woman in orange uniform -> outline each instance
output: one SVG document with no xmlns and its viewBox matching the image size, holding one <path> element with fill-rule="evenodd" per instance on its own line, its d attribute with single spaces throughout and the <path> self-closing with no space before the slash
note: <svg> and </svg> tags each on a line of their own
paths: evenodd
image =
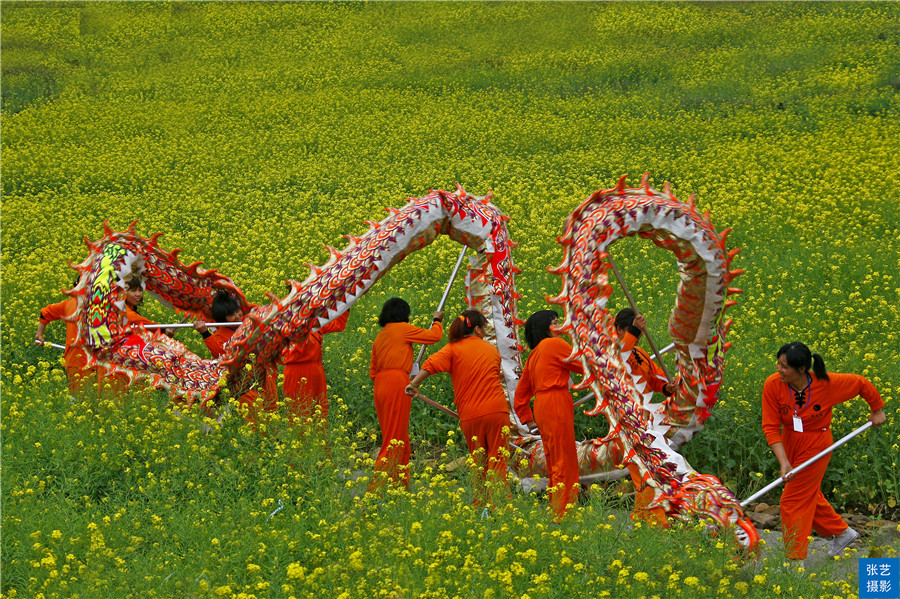
<svg viewBox="0 0 900 599">
<path fill-rule="evenodd" d="M 444 331 L 441 324 L 443 311 L 434 311 L 431 329 L 422 329 L 409 324 L 410 305 L 402 298 L 391 298 L 384 305 L 378 321 L 382 329 L 373 342 L 369 376 L 374 381 L 374 402 L 382 434 L 382 445 L 376 461 L 375 472 L 386 472 L 391 480 L 396 480 L 398 476 L 405 486 L 409 485 L 408 467 L 410 456 L 409 423 L 411 399 L 405 392 L 413 362 L 413 343 L 432 344 L 440 340 Z"/>
<path fill-rule="evenodd" d="M 531 350 L 515 392 L 514 406 L 517 416 L 530 429 L 539 428 L 544 448 L 549 476 L 548 490 L 551 494 L 551 505 L 558 520 L 565 515 L 569 505 L 577 500 L 579 488 L 579 470 L 574 429 L 574 409 L 568 381 L 571 373 L 583 374 L 583 368 L 577 361 L 566 361 L 572 351 L 571 345 L 563 339 L 555 329 L 558 323 L 558 316 L 554 311 L 545 310 L 534 313 L 525 323 L 525 339 Z M 535 401 L 533 415 L 528 403 L 534 395 Z"/>
<path fill-rule="evenodd" d="M 77 334 L 77 323 L 66 320 L 66 334 L 64 358 L 70 394 L 75 395 L 82 392 L 86 384 L 90 384 L 96 377 L 96 369 L 87 367 L 88 357 L 82 349 L 74 345 Z M 77 307 L 77 299 L 72 296 L 61 302 L 48 305 L 40 311 L 37 329 L 35 335 L 35 341 L 41 345 L 45 343 L 44 333 L 47 325 L 51 322 L 68 318 L 73 315 Z"/>
<path fill-rule="evenodd" d="M 476 310 L 468 309 L 452 322 L 448 333 L 449 343 L 425 361 L 421 369 L 406 388 L 406 394 L 413 396 L 418 395 L 418 386 L 433 373 L 446 372 L 450 374 L 454 392 L 454 399 L 459 412 L 460 426 L 470 452 L 481 467 L 476 493 L 479 503 L 484 503 L 486 499 L 485 482 L 489 476 L 494 481 L 505 482 L 508 462 L 508 448 L 511 420 L 505 392 L 502 385 L 501 357 L 496 347 L 484 340 L 486 322 L 484 316 Z"/>
<path fill-rule="evenodd" d="M 781 498 L 781 513 L 785 546 L 789 559 L 804 559 L 807 555 L 808 536 L 814 528 L 821 536 L 834 536 L 828 552 L 834 557 L 859 538 L 859 534 L 845 523 L 825 498 L 820 488 L 830 457 L 825 456 L 795 475 L 788 474 L 792 469 L 822 451 L 833 443 L 830 426 L 833 406 L 860 395 L 867 402 L 871 411 L 869 419 L 876 426 L 885 422 L 884 403 L 875 387 L 864 377 L 853 374 L 827 373 L 821 356 L 812 352 L 801 342 L 792 342 L 781 347 L 777 353 L 777 372 L 765 380 L 762 396 L 762 427 L 768 443 L 779 461 L 781 475 L 787 481 Z"/>
<path fill-rule="evenodd" d="M 243 313 L 239 301 L 226 291 L 221 290 L 214 296 L 211 308 L 212 315 L 216 322 L 231 322 L 240 323 L 243 319 Z M 193 324 L 194 329 L 201 333 L 205 344 L 214 358 L 218 358 L 225 353 L 226 345 L 235 333 L 237 327 L 218 327 L 214 333 L 210 333 L 204 322 L 198 321 Z M 277 410 L 277 382 L 274 376 L 267 376 L 263 392 L 264 398 L 262 409 L 269 411 Z M 252 390 L 240 396 L 240 403 L 248 408 L 248 420 L 255 421 L 255 416 L 259 406 L 259 392 Z"/>
<path fill-rule="evenodd" d="M 303 342 L 287 346 L 282 355 L 282 360 L 285 364 L 282 390 L 285 399 L 289 401 L 288 407 L 289 415 L 304 419 L 313 415 L 315 405 L 320 406 L 322 422 L 327 426 L 328 407 L 327 384 L 323 361 L 323 338 L 325 334 L 344 331 L 349 315 L 349 310 L 320 329 L 309 334 Z"/>
</svg>

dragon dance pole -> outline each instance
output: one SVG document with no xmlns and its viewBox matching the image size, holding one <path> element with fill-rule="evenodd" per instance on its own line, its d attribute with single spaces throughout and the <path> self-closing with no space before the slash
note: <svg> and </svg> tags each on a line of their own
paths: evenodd
<svg viewBox="0 0 900 599">
<path fill-rule="evenodd" d="M 856 436 L 873 426 L 873 422 L 869 421 L 863 425 L 797 467 L 792 469 L 788 474 L 796 474 L 818 460 L 827 455 Z M 743 507 L 767 493 L 785 481 L 784 477 L 780 477 L 759 491 L 740 503 L 740 506 Z"/>
<path fill-rule="evenodd" d="M 444 292 L 437 309 L 437 311 L 442 311 L 447 299 L 451 288 L 463 261 L 468 246 L 463 246 L 453 271 Z M 424 354 L 426 346 L 423 344 L 413 365 L 411 373 L 414 377 L 419 371 L 419 366 Z"/>
<path fill-rule="evenodd" d="M 441 404 L 430 399 L 420 394 L 413 396 L 416 397 L 448 414 L 452 416 L 458 420 L 459 417 L 458 413 L 446 407 Z"/>
<path fill-rule="evenodd" d="M 640 313 L 621 275 L 611 257 L 607 254 L 607 259 L 619 284 L 623 291 L 631 307 L 636 314 Z M 660 353 L 657 349 L 648 331 L 645 331 L 646 338 L 670 384 L 672 380 L 670 375 Z"/>
<path fill-rule="evenodd" d="M 35 340 L 34 344 L 39 346 L 48 347 L 52 348 L 57 349 L 65 350 L 65 347 L 66 346 L 50 342 L 44 342 L 42 343 L 36 340 Z"/>
<path fill-rule="evenodd" d="M 194 323 L 172 323 L 170 324 L 152 324 L 144 325 L 144 328 L 149 330 L 166 328 L 171 329 L 192 328 Z M 204 323 L 209 327 L 237 327 L 241 325 L 241 322 L 218 322 L 214 323 Z"/>
</svg>

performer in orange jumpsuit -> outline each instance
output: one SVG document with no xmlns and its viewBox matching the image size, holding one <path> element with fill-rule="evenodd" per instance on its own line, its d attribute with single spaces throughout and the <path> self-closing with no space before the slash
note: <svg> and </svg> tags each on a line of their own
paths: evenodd
<svg viewBox="0 0 900 599">
<path fill-rule="evenodd" d="M 454 392 L 454 400 L 458 409 L 461 428 L 469 450 L 481 468 L 476 485 L 476 504 L 489 503 L 489 490 L 485 484 L 488 479 L 505 484 L 508 464 L 509 431 L 511 424 L 509 409 L 502 383 L 501 357 L 496 347 L 484 340 L 486 320 L 478 310 L 468 309 L 452 322 L 448 333 L 449 343 L 425 361 L 421 369 L 406 388 L 406 394 L 413 396 L 418 395 L 418 387 L 431 373 L 446 372 L 450 374 Z"/>
<path fill-rule="evenodd" d="M 525 323 L 525 339 L 531 350 L 514 395 L 514 409 L 520 420 L 530 429 L 539 428 L 544 448 L 549 476 L 548 490 L 551 494 L 551 505 L 558 520 L 565 515 L 569 505 L 577 500 L 579 488 L 579 470 L 574 429 L 574 409 L 568 381 L 571 373 L 583 374 L 583 367 L 576 361 L 566 361 L 572 351 L 571 345 L 561 338 L 555 328 L 558 323 L 558 316 L 554 311 L 545 310 L 534 313 Z M 533 395 L 535 399 L 534 414 L 528 405 Z"/>
<path fill-rule="evenodd" d="M 762 396 L 762 426 L 766 439 L 779 461 L 781 476 L 787 480 L 781 499 L 781 512 L 785 548 L 790 559 L 804 559 L 807 555 L 808 537 L 813 529 L 822 536 L 834 536 L 828 552 L 835 556 L 860 537 L 858 533 L 847 525 L 825 498 L 820 488 L 830 457 L 830 453 L 795 475 L 788 474 L 792 469 L 822 451 L 833 443 L 830 426 L 833 406 L 860 395 L 867 402 L 871 411 L 869 419 L 876 426 L 885 422 L 884 403 L 875 387 L 864 377 L 853 374 L 827 373 L 821 356 L 812 352 L 801 342 L 792 342 L 781 347 L 777 353 L 777 372 L 765 380 Z"/>
<path fill-rule="evenodd" d="M 72 395 L 80 394 L 86 385 L 91 383 L 96 378 L 96 369 L 87 367 L 88 357 L 82 349 L 74 345 L 77 334 L 77 323 L 66 320 L 66 334 L 64 358 L 69 390 Z M 77 309 L 77 298 L 70 297 L 65 300 L 47 306 L 40 311 L 37 329 L 35 335 L 35 341 L 43 345 L 45 341 L 44 334 L 47 324 L 54 321 L 63 320 L 72 316 Z"/>
<path fill-rule="evenodd" d="M 239 400 L 241 405 L 247 407 L 247 420 L 255 423 L 259 407 L 269 412 L 277 409 L 277 381 L 274 375 L 267 375 L 263 392 L 263 400 L 260 402 L 259 393 L 255 390 L 248 391 L 241 396 Z M 231 295 L 227 291 L 221 290 L 214 296 L 211 308 L 212 314 L 216 322 L 241 322 L 243 318 L 243 312 L 237 299 Z M 237 327 L 218 327 L 214 333 L 209 333 L 206 323 L 198 321 L 193 324 L 194 329 L 201 333 L 205 344 L 214 358 L 218 358 L 225 353 L 226 345 L 235 333 Z"/>
<path fill-rule="evenodd" d="M 671 397 L 677 389 L 677 382 L 669 383 L 664 371 L 652 360 L 645 350 L 637 346 L 638 339 L 646 329 L 646 318 L 629 307 L 620 311 L 616 316 L 614 324 L 623 352 L 630 352 L 627 361 L 636 384 L 645 383 L 647 389 Z M 655 495 L 654 489 L 647 485 L 635 464 L 629 463 L 627 467 L 635 488 L 635 501 L 631 516 L 632 520 L 644 520 L 664 527 L 668 525 L 665 511 L 662 507 L 648 508 Z"/>
<path fill-rule="evenodd" d="M 409 436 L 409 420 L 412 400 L 405 392 L 413 362 L 413 343 L 432 344 L 440 340 L 443 333 L 442 323 L 443 311 L 434 311 L 432 326 L 428 330 L 409 325 L 410 305 L 402 298 L 391 298 L 383 305 L 378 324 L 383 327 L 373 343 L 370 367 L 370 377 L 374 383 L 374 403 L 382 434 L 382 445 L 376 461 L 375 472 L 386 472 L 391 480 L 399 478 L 406 487 L 409 483 L 408 466 L 411 452 Z"/>
<path fill-rule="evenodd" d="M 124 301 L 127 324 L 144 326 L 155 324 L 155 322 L 141 315 L 137 311 L 143 301 L 144 289 L 141 279 L 133 278 L 126 284 Z M 121 373 L 108 374 L 106 367 L 100 366 L 97 369 L 97 384 L 102 394 L 107 393 L 114 397 L 121 396 L 128 386 L 128 377 Z M 164 330 L 164 334 L 170 334 L 171 330 Z M 140 385 L 136 388 L 147 388 Z"/>
<path fill-rule="evenodd" d="M 348 311 L 318 330 L 309 334 L 304 342 L 288 346 L 281 355 L 285 366 L 284 371 L 283 394 L 288 403 L 289 414 L 304 419 L 313 415 L 315 404 L 320 407 L 322 422 L 327 426 L 328 407 L 327 384 L 323 361 L 323 338 L 325 334 L 344 331 L 349 315 Z"/>
<path fill-rule="evenodd" d="M 669 383 L 665 374 L 661 367 L 654 362 L 646 351 L 636 345 L 646 328 L 646 320 L 642 314 L 636 314 L 630 307 L 620 311 L 615 318 L 615 328 L 622 347 L 623 352 L 630 352 L 627 361 L 632 371 L 632 375 L 638 383 L 644 382 L 650 390 L 660 393 L 668 397 L 673 395 L 677 388 L 677 383 Z"/>
</svg>

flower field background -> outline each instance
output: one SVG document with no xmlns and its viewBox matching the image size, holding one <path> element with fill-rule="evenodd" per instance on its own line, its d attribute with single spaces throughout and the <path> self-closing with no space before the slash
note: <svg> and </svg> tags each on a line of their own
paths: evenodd
<svg viewBox="0 0 900 599">
<path fill-rule="evenodd" d="M 888 423 L 836 452 L 822 488 L 837 507 L 894 517 L 900 484 L 897 394 L 900 387 L 900 142 L 900 8 L 890 3 L 666 4 L 514 3 L 4 3 L 2 14 L 2 593 L 9 596 L 81 597 L 350 596 L 512 597 L 853 595 L 855 580 L 772 570 L 768 561 L 735 561 L 730 543 L 689 525 L 664 532 L 630 527 L 614 510 L 628 507 L 622 486 L 596 487 L 566 522 L 551 528 L 545 504 L 518 492 L 486 519 L 472 505 L 465 467 L 447 473 L 444 466 L 465 453 L 454 420 L 424 405 L 413 405 L 414 481 L 411 493 L 360 494 L 379 441 L 367 365 L 378 312 L 387 297 L 404 296 L 421 326 L 436 306 L 460 248 L 445 238 L 399 264 L 353 307 L 346 332 L 326 337 L 325 360 L 334 408 L 326 438 L 270 424 L 273 434 L 262 437 L 231 418 L 209 435 L 201 432 L 196 415 L 175 416 L 162 392 L 134 391 L 122 403 L 69 400 L 59 353 L 31 346 L 40 307 L 61 300 L 75 273 L 65 264 L 85 258 L 84 236 L 99 239 L 105 219 L 117 230 L 138 219 L 141 234 L 166 233 L 160 243 L 229 276 L 257 303 L 328 259 L 324 244 L 336 247 L 409 197 L 460 184 L 473 194 L 487 194 L 511 219 L 521 317 L 543 307 L 560 285 L 545 269 L 563 258 L 556 240 L 564 219 L 584 198 L 628 173 L 631 186 L 648 170 L 655 188 L 667 181 L 682 200 L 694 193 L 718 229 L 733 228 L 728 245 L 743 249 L 735 264 L 743 270 L 721 398 L 705 428 L 683 451 L 696 470 L 715 474 L 742 498 L 778 475 L 760 429 L 760 393 L 782 343 L 801 339 L 823 356 L 829 371 L 864 373 L 887 400 Z M 661 346 L 678 279 L 674 258 L 637 239 L 614 245 L 614 256 Z M 859 399 L 835 409 L 835 438 L 864 423 L 868 407 Z M 449 405 L 453 394 L 446 377 L 434 377 L 422 392 Z M 578 438 L 604 435 L 606 423 L 577 414 Z M 142 313 L 163 323 L 175 317 L 148 297 Z M 464 307 L 461 280 L 446 308 L 451 315 Z M 205 356 L 199 336 L 188 330 L 177 337 Z M 63 343 L 63 327 L 56 323 L 47 338 Z M 617 292 L 610 308 L 627 306 Z"/>
</svg>

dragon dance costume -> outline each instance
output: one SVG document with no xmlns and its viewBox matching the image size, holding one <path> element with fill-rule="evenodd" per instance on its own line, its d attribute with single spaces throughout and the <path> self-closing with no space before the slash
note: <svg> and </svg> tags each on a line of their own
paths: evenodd
<svg viewBox="0 0 900 599">
<path fill-rule="evenodd" d="M 80 393 L 87 384 L 96 377 L 96 369 L 87 367 L 88 357 L 84 350 L 75 344 L 78 331 L 77 322 L 66 320 L 76 312 L 78 299 L 70 297 L 63 301 L 48 305 L 40 311 L 39 322 L 45 324 L 59 320 L 65 320 L 66 328 L 66 333 L 64 359 L 70 393 L 75 394 Z"/>
<path fill-rule="evenodd" d="M 320 407 L 322 421 L 327 424 L 328 409 L 327 384 L 323 362 L 322 344 L 324 335 L 345 330 L 349 312 L 345 313 L 317 331 L 310 334 L 303 343 L 294 344 L 285 349 L 282 355 L 282 359 L 285 365 L 282 392 L 288 403 L 288 411 L 293 416 L 304 418 L 314 415 L 314 404 Z"/>
<path fill-rule="evenodd" d="M 431 373 L 446 372 L 450 374 L 454 392 L 454 401 L 458 409 L 461 429 L 470 452 L 474 456 L 479 449 L 484 450 L 477 458 L 482 474 L 477 486 L 492 472 L 497 481 L 505 481 L 508 458 L 501 455 L 501 450 L 508 447 L 510 423 L 510 414 L 505 392 L 502 386 L 501 356 L 495 346 L 473 335 L 447 345 L 426 360 L 421 368 Z"/>
</svg>

